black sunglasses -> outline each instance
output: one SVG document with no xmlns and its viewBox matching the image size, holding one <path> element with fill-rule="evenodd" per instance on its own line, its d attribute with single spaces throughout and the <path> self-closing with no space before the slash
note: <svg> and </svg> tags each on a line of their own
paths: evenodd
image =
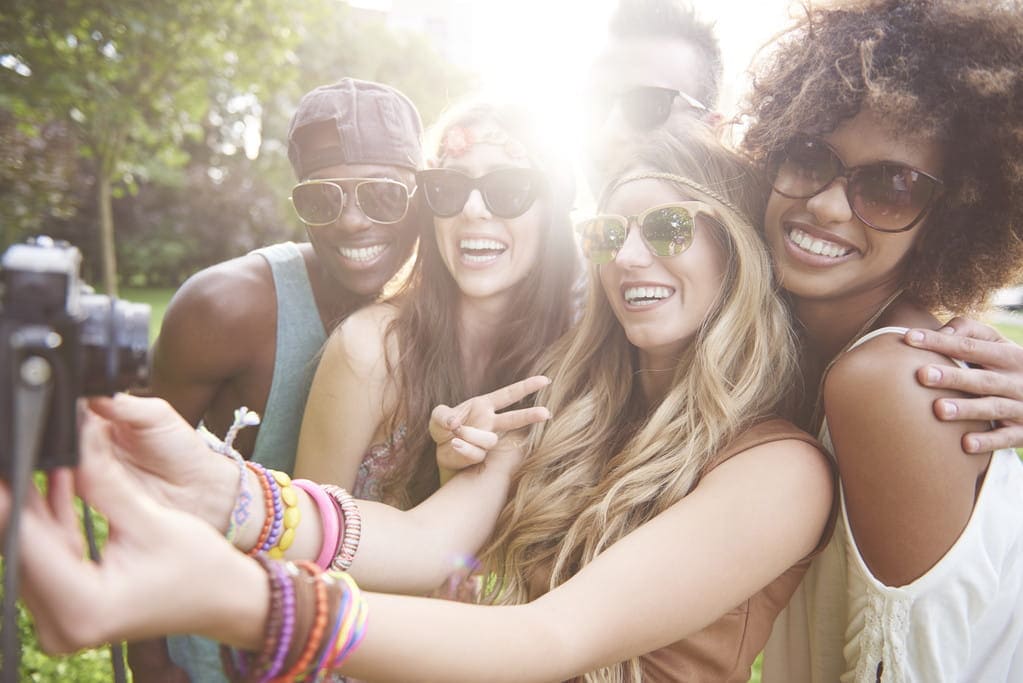
<svg viewBox="0 0 1023 683">
<path fill-rule="evenodd" d="M 795 199 L 808 199 L 823 191 L 839 178 L 846 179 L 845 193 L 851 209 L 855 216 L 870 228 L 883 232 L 903 232 L 915 226 L 926 214 L 940 194 L 943 182 L 930 174 L 902 163 L 891 161 L 881 161 L 854 167 L 847 167 L 833 148 L 820 138 L 798 135 L 780 152 L 772 156 L 770 163 L 774 191 L 785 197 Z"/>
<path fill-rule="evenodd" d="M 693 240 L 697 214 L 703 214 L 718 222 L 709 205 L 698 201 L 685 201 L 654 206 L 635 216 L 625 216 L 613 214 L 601 214 L 581 222 L 575 226 L 581 238 L 582 250 L 587 259 L 596 264 L 606 264 L 613 260 L 624 245 L 631 225 L 635 223 L 639 228 L 643 243 L 652 254 L 661 258 L 677 256 L 690 247 Z"/>
<path fill-rule="evenodd" d="M 293 188 L 290 199 L 300 219 L 309 226 L 322 226 L 334 223 L 341 216 L 349 196 L 341 185 L 355 183 L 350 191 L 358 207 L 371 221 L 381 224 L 391 224 L 399 222 L 406 216 L 410 202 L 411 193 L 405 184 L 395 180 L 383 178 L 331 178 L 307 180 L 298 184 Z"/>
<path fill-rule="evenodd" d="M 681 98 L 690 109 L 700 115 L 708 111 L 707 107 L 697 99 L 680 90 L 654 86 L 638 86 L 616 94 L 604 94 L 593 97 L 591 102 L 594 118 L 601 121 L 605 120 L 613 105 L 617 102 L 623 117 L 630 127 L 639 131 L 649 131 L 665 123 L 669 117 L 676 98 Z"/>
<path fill-rule="evenodd" d="M 430 210 L 438 217 L 453 217 L 462 211 L 472 191 L 477 188 L 488 211 L 496 217 L 510 219 L 520 216 L 532 206 L 545 185 L 544 175 L 535 169 L 527 168 L 501 168 L 475 178 L 457 170 L 440 168 L 420 171 L 416 174 L 417 186 Z"/>
</svg>

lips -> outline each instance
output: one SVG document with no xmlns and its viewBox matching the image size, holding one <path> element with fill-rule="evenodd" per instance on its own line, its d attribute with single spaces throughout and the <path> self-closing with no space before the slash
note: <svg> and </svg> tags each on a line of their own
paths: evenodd
<svg viewBox="0 0 1023 683">
<path fill-rule="evenodd" d="M 508 249 L 508 245 L 498 240 L 490 238 L 464 238 L 459 240 L 459 248 L 462 260 L 471 264 L 486 264 L 494 261 Z"/>
<path fill-rule="evenodd" d="M 386 243 L 379 243 L 370 245 L 357 247 L 351 246 L 338 246 L 337 250 L 344 258 L 357 263 L 364 263 L 372 261 L 385 251 L 390 246 Z"/>
<path fill-rule="evenodd" d="M 654 307 L 670 297 L 677 291 L 672 287 L 663 285 L 646 283 L 638 284 L 629 283 L 621 287 L 622 297 L 629 308 L 638 309 Z"/>
</svg>

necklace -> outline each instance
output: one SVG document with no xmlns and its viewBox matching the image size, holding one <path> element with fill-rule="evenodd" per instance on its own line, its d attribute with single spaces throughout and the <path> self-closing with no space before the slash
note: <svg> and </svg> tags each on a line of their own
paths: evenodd
<svg viewBox="0 0 1023 683">
<path fill-rule="evenodd" d="M 828 373 L 837 360 L 849 350 L 857 340 L 867 333 L 874 324 L 892 304 L 897 299 L 904 293 L 904 288 L 899 288 L 885 300 L 862 326 L 856 331 L 839 352 L 828 361 L 822 373 L 818 384 L 811 425 L 818 434 L 823 418 L 823 395 L 824 383 Z"/>
</svg>

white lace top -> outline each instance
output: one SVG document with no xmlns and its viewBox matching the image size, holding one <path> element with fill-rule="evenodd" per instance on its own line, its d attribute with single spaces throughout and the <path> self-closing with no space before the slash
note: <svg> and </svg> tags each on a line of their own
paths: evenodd
<svg viewBox="0 0 1023 683">
<path fill-rule="evenodd" d="M 765 651 L 762 683 L 866 683 L 1023 681 L 1023 464 L 1012 449 L 995 452 L 968 524 L 952 548 L 925 574 L 906 586 L 888 587 L 872 576 L 850 535 L 844 497 L 831 544 L 814 561 L 789 604 L 776 621 Z M 883 333 L 905 334 L 905 328 L 885 327 L 864 336 L 854 346 Z M 826 422 L 819 439 L 828 451 L 834 452 Z"/>
</svg>

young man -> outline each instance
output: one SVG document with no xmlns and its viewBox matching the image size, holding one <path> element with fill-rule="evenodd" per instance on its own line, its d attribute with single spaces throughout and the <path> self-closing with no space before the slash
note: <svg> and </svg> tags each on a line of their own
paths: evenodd
<svg viewBox="0 0 1023 683">
<path fill-rule="evenodd" d="M 169 401 L 187 419 L 223 437 L 238 406 L 245 406 L 262 416 L 261 427 L 243 430 L 234 444 L 243 455 L 272 468 L 291 472 L 304 408 L 320 349 L 330 331 L 350 313 L 375 299 L 412 254 L 418 233 L 411 201 L 415 169 L 421 165 L 422 124 L 415 106 L 401 92 L 382 84 L 348 78 L 315 89 L 301 98 L 289 129 L 289 157 L 299 182 L 291 192 L 297 214 L 307 225 L 308 243 L 274 245 L 205 269 L 190 278 L 172 298 L 153 350 L 151 392 Z M 216 644 L 184 635 L 168 641 L 173 660 L 196 681 L 223 681 Z M 184 681 L 186 676 L 169 662 L 161 640 L 132 645 L 129 658 L 136 681 Z"/>
<path fill-rule="evenodd" d="M 701 20 L 689 5 L 671 0 L 621 0 L 613 14 L 608 29 L 608 39 L 591 66 L 586 90 L 590 117 L 586 151 L 592 175 L 590 179 L 593 190 L 599 193 L 598 176 L 607 165 L 608 156 L 626 140 L 682 117 L 694 116 L 710 122 L 719 118 L 715 110 L 722 78 L 721 51 L 712 24 Z"/>
</svg>

